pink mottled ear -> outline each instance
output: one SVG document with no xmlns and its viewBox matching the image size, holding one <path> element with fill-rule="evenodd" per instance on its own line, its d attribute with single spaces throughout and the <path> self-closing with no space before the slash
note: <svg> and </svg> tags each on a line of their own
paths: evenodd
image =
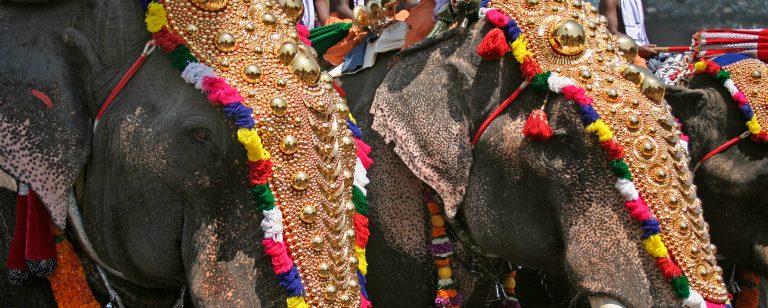
<svg viewBox="0 0 768 308">
<path fill-rule="evenodd" d="M 410 53 L 399 58 L 378 88 L 370 111 L 373 116 L 372 128 L 384 138 L 387 143 L 394 143 L 394 149 L 397 154 L 415 175 L 435 190 L 442 198 L 447 216 L 453 217 L 463 199 L 472 163 L 472 146 L 469 139 L 469 121 L 466 117 L 464 108 L 471 84 L 467 81 L 473 81 L 477 63 L 468 63 L 467 59 L 479 61 L 479 57 L 463 53 L 462 49 L 475 50 L 471 48 L 463 48 L 461 43 L 466 43 L 461 34 L 452 39 L 442 41 L 434 46 Z"/>
<path fill-rule="evenodd" d="M 85 164 L 90 146 L 90 125 L 85 109 L 77 98 L 63 84 L 34 85 L 16 81 L 9 82 L 0 78 L 0 168 L 18 181 L 28 184 L 38 195 L 51 216 L 51 221 L 59 228 L 65 228 L 69 193 L 76 178 Z M 45 100 L 40 97 L 49 98 Z"/>
</svg>

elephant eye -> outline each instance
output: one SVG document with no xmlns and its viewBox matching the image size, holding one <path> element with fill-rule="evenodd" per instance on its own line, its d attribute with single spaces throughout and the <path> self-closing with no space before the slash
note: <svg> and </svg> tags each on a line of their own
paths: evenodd
<svg viewBox="0 0 768 308">
<path fill-rule="evenodd" d="M 209 140 L 209 134 L 207 130 L 203 129 L 195 129 L 192 134 L 195 139 L 201 142 L 208 142 Z"/>
</svg>

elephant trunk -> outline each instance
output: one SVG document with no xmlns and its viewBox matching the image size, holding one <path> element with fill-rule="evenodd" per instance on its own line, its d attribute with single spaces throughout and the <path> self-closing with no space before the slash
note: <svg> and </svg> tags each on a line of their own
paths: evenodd
<svg viewBox="0 0 768 308">
<path fill-rule="evenodd" d="M 255 285 L 256 275 L 256 259 L 242 251 L 236 251 L 228 257 L 224 257 L 224 249 L 229 246 L 223 242 L 225 237 L 215 222 L 204 226 L 197 230 L 188 242 L 190 247 L 185 247 L 187 251 L 192 251 L 192 255 L 186 260 L 188 284 L 190 295 L 196 306 L 201 307 L 218 307 L 225 306 L 248 307 L 260 307 L 260 300 L 256 293 Z"/>
</svg>

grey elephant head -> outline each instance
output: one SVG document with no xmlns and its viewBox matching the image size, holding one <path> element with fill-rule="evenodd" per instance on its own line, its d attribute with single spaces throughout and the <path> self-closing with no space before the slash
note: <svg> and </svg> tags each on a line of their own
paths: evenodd
<svg viewBox="0 0 768 308">
<path fill-rule="evenodd" d="M 418 204 L 418 197 L 409 197 L 411 188 L 397 188 L 408 183 L 423 181 L 442 196 L 448 216 L 455 215 L 468 230 L 472 238 L 485 252 L 527 267 L 566 272 L 571 282 L 582 295 L 611 297 L 628 306 L 679 305 L 651 258 L 643 250 L 639 224 L 631 219 L 624 206 L 624 198 L 614 187 L 616 179 L 597 140 L 585 132 L 579 113 L 580 106 L 555 93 L 526 90 L 491 124 L 475 146 L 469 141 L 493 109 L 523 82 L 520 67 L 510 53 L 499 61 L 482 61 L 475 49 L 492 26 L 481 21 L 472 30 L 456 29 L 397 54 L 389 63 L 388 72 L 371 100 L 364 99 L 352 108 L 358 118 L 366 117 L 380 140 L 372 141 L 375 155 L 400 158 L 400 162 L 386 161 L 389 178 L 380 178 L 377 171 L 372 172 L 371 201 L 387 245 L 418 260 L 418 237 L 405 237 L 407 225 L 387 222 L 386 216 L 394 217 Z M 665 194 L 677 194 L 677 187 L 686 192 L 691 182 L 668 178 L 675 171 L 674 178 L 686 179 L 686 168 L 671 167 L 670 161 L 684 161 L 676 142 L 674 125 L 668 125 L 669 112 L 660 102 L 633 108 L 615 105 L 621 117 L 637 114 L 649 129 L 651 137 L 631 132 L 621 137 L 629 161 L 642 166 L 642 140 L 653 139 L 654 156 L 667 168 L 664 173 L 648 167 L 631 170 L 644 187 L 660 187 L 645 194 L 659 203 L 657 209 L 674 208 Z M 530 112 L 544 103 L 554 135 L 545 142 L 526 139 L 522 134 L 524 123 Z M 708 280 L 724 289 L 713 266 L 714 254 L 704 259 Z M 699 231 L 707 229 L 699 214 L 690 213 L 691 221 Z M 598 106 L 613 125 L 621 126 L 610 108 Z M 611 85 L 605 83 L 591 92 L 596 97 L 609 90 Z M 347 89 L 362 85 L 356 77 L 343 81 Z M 687 232 L 689 241 L 709 242 L 703 234 L 700 239 Z M 694 211 L 696 201 L 689 192 L 684 196 Z M 666 232 L 683 232 L 669 224 Z M 622 135 L 633 129 L 622 127 Z M 388 190 L 378 191 L 383 182 Z M 372 289 L 377 286 L 372 272 Z M 633 101 L 628 98 L 622 101 L 629 105 Z M 422 229 L 413 228 L 418 236 Z"/>
<path fill-rule="evenodd" d="M 196 306 L 276 306 L 285 304 L 285 283 L 276 277 L 270 257 L 281 252 L 265 251 L 262 228 L 283 234 L 282 215 L 262 224 L 264 202 L 258 203 L 249 191 L 253 186 L 252 161 L 269 159 L 269 155 L 250 153 L 255 146 L 236 133 L 239 126 L 179 76 L 188 58 L 177 61 L 162 56 L 159 51 L 151 55 L 107 109 L 94 131 L 93 121 L 101 105 L 150 39 L 140 1 L 76 1 L 45 6 L 14 4 L 3 7 L 1 24 L 7 31 L 0 49 L 0 54 L 14 60 L 0 63 L 4 73 L 0 80 L 0 125 L 3 135 L 0 167 L 19 180 L 29 184 L 40 196 L 58 226 L 63 228 L 69 192 L 77 180 L 85 228 L 100 259 L 123 274 L 126 279 L 113 278 L 113 285 L 128 306 L 148 305 L 169 306 L 186 285 Z M 365 225 L 350 208 L 356 148 L 342 111 L 317 116 L 320 102 L 339 108 L 339 97 L 330 87 L 312 87 L 312 97 L 301 96 L 307 84 L 278 61 L 274 50 L 294 24 L 287 22 L 260 32 L 238 27 L 229 31 L 270 33 L 270 41 L 244 40 L 244 44 L 263 44 L 265 68 L 261 78 L 273 78 L 252 101 L 253 106 L 266 102 L 257 112 L 267 113 L 260 122 L 265 147 L 275 158 L 275 173 L 270 182 L 274 195 L 285 216 L 286 229 L 300 235 L 327 236 L 327 243 L 310 255 L 301 251 L 310 241 L 297 238 L 292 249 L 303 257 L 291 261 L 282 245 L 283 258 L 273 262 L 285 277 L 298 273 L 295 264 L 305 264 L 307 290 L 292 295 L 317 301 L 319 279 L 308 279 L 320 265 L 316 258 L 333 260 L 334 280 L 339 282 L 338 296 L 354 300 L 359 294 L 354 232 Z M 269 98 L 285 95 L 286 111 L 269 115 Z M 322 183 L 315 168 L 336 163 L 339 169 Z M 93 266 L 88 265 L 90 280 L 102 294 L 106 293 Z M 292 132 L 298 142 L 295 153 L 280 147 Z M 294 172 L 311 173 L 306 187 L 296 185 Z M 304 218 L 306 206 L 316 206 L 317 224 Z M 334 152 L 322 156 L 313 145 L 326 146 L 329 138 Z M 270 6 L 277 21 L 287 19 L 277 6 Z M 230 3 L 227 9 L 247 11 L 246 3 Z M 214 24 L 199 25 L 200 31 L 215 31 Z M 25 41 L 33 31 L 40 44 Z M 200 61 L 215 60 L 193 50 Z M 286 115 L 287 123 L 274 117 Z M 272 200 L 272 194 L 256 198 Z M 278 38 L 275 28 L 285 30 Z M 233 19 L 242 14 L 229 13 Z M 249 146 L 247 154 L 241 142 Z"/>
<path fill-rule="evenodd" d="M 765 277 L 768 273 L 768 231 L 764 222 L 768 217 L 768 204 L 766 204 L 766 192 L 763 188 L 768 182 L 768 152 L 764 143 L 750 141 L 748 137 L 705 161 L 696 172 L 696 180 L 704 208 L 705 217 L 710 224 L 712 240 L 719 248 L 718 252 L 739 267 L 756 271 Z M 690 79 L 689 88 L 671 87 L 667 90 L 666 98 L 683 124 L 683 131 L 690 137 L 691 167 L 699 163 L 704 156 L 727 141 L 738 136 L 747 130 L 745 117 L 738 104 L 721 82 L 706 74 L 699 74 Z M 760 103 L 748 89 L 741 89 L 750 98 L 753 108 L 759 108 Z M 751 71 L 731 72 L 734 79 L 739 74 L 751 79 Z"/>
</svg>

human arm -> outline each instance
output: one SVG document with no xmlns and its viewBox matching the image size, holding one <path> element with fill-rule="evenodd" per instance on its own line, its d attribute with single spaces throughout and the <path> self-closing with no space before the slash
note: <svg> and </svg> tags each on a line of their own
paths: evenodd
<svg viewBox="0 0 768 308">
<path fill-rule="evenodd" d="M 335 7 L 339 18 L 344 19 L 353 19 L 353 13 L 351 9 L 350 8 L 349 1 L 351 0 L 335 0 Z"/>
<path fill-rule="evenodd" d="M 619 30 L 619 18 L 618 14 L 619 10 L 619 0 L 601 0 L 599 6 L 599 13 L 607 18 L 607 26 L 610 33 L 614 34 L 621 33 Z"/>
</svg>

